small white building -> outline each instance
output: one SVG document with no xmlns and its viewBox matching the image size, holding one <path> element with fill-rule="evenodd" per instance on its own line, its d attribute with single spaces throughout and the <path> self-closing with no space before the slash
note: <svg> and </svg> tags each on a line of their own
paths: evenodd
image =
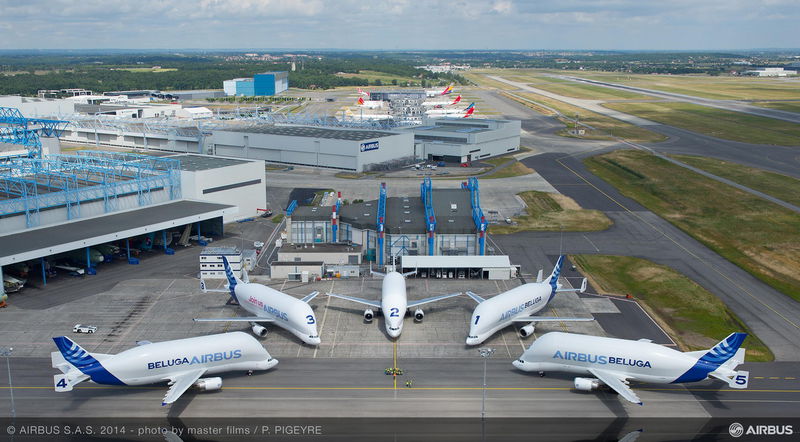
<svg viewBox="0 0 800 442">
<path fill-rule="evenodd" d="M 199 260 L 200 264 L 200 279 L 225 279 L 226 277 L 222 257 L 224 256 L 228 262 L 231 269 L 237 277 L 242 278 L 242 252 L 238 249 L 234 247 L 206 247 L 201 253 Z"/>
<path fill-rule="evenodd" d="M 407 255 L 401 257 L 401 272 L 417 271 L 416 277 L 451 279 L 474 279 L 507 280 L 517 276 L 518 268 L 511 265 L 508 255 L 437 256 L 419 255 Z"/>
<path fill-rule="evenodd" d="M 765 68 L 760 68 L 752 70 L 748 70 L 744 72 L 745 75 L 749 75 L 763 77 L 784 77 L 793 75 L 797 75 L 797 71 L 793 70 L 788 70 L 782 67 L 767 67 Z"/>
<path fill-rule="evenodd" d="M 213 118 L 214 114 L 211 110 L 205 107 L 191 107 L 189 108 L 183 108 L 178 112 L 178 116 L 195 120 L 200 119 L 204 119 Z"/>
</svg>

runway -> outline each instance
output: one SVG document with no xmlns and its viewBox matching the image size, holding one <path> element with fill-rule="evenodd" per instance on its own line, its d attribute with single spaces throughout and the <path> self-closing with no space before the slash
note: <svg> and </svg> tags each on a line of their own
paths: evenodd
<svg viewBox="0 0 800 442">
<path fill-rule="evenodd" d="M 515 262 L 525 267 L 531 261 L 536 262 L 542 254 L 556 254 L 565 249 L 571 253 L 606 254 L 640 257 L 668 266 L 684 274 L 717 296 L 750 327 L 773 351 L 778 361 L 800 361 L 800 344 L 796 341 L 800 327 L 800 305 L 789 297 L 773 289 L 723 258 L 669 223 L 618 192 L 611 186 L 587 171 L 579 159 L 555 154 L 543 154 L 523 160 L 525 164 L 535 169 L 562 193 L 574 199 L 584 208 L 601 210 L 615 222 L 610 229 L 600 232 L 524 232 L 507 236 L 496 235 L 491 238 Z"/>
<path fill-rule="evenodd" d="M 52 377 L 56 370 L 51 368 L 49 358 L 11 358 L 11 365 L 15 408 L 17 417 L 93 417 L 116 418 L 149 417 L 225 417 L 260 416 L 264 417 L 377 418 L 390 416 L 398 418 L 476 418 L 481 413 L 483 364 L 476 351 L 475 357 L 446 359 L 420 358 L 398 359 L 397 364 L 405 373 L 395 379 L 384 374 L 384 368 L 393 364 L 390 358 L 316 360 L 308 358 L 289 358 L 282 360 L 275 369 L 250 376 L 240 373 L 222 374 L 223 390 L 211 392 L 189 391 L 169 408 L 159 406 L 167 386 L 119 387 L 82 383 L 71 392 L 53 392 Z M 633 384 L 644 403 L 643 407 L 630 403 L 607 391 L 581 392 L 572 390 L 572 375 L 549 373 L 545 376 L 517 371 L 507 358 L 492 358 L 487 365 L 486 415 L 493 418 L 556 417 L 608 418 L 691 417 L 797 417 L 800 403 L 800 383 L 791 365 L 776 363 L 750 363 L 743 366 L 752 373 L 748 390 L 733 390 L 717 380 L 684 385 Z M 11 391 L 3 363 L 0 372 L 0 415 L 9 416 Z M 414 380 L 411 388 L 405 387 L 405 380 Z"/>
</svg>

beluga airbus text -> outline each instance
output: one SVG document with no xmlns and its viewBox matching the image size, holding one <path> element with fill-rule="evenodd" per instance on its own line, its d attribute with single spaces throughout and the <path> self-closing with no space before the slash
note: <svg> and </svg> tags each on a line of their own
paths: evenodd
<svg viewBox="0 0 800 442">
<path fill-rule="evenodd" d="M 88 380 L 98 384 L 115 385 L 143 385 L 167 382 L 170 387 L 162 401 L 162 405 L 172 404 L 189 388 L 194 386 L 202 390 L 219 390 L 223 380 L 218 377 L 201 377 L 229 371 L 269 370 L 278 363 L 256 339 L 241 331 L 155 343 L 141 341 L 138 346 L 114 355 L 110 354 L 90 353 L 67 337 L 62 336 L 53 338 L 59 351 L 51 353 L 52 366 L 63 373 L 54 376 L 55 391 L 60 392 L 71 391 L 75 385 Z"/>
<path fill-rule="evenodd" d="M 697 382 L 710 378 L 721 380 L 736 389 L 748 388 L 749 372 L 736 370 L 737 365 L 744 363 L 745 349 L 740 347 L 746 337 L 746 333 L 733 333 L 709 350 L 682 352 L 643 339 L 638 341 L 558 332 L 549 332 L 538 338 L 513 364 L 518 369 L 529 372 L 537 371 L 542 377 L 546 371 L 560 371 L 591 376 L 574 378 L 574 385 L 576 390 L 589 391 L 605 385 L 617 392 L 627 400 L 642 405 L 641 401 L 628 385 L 631 380 L 660 384 Z"/>
<path fill-rule="evenodd" d="M 195 318 L 197 322 L 249 322 L 253 333 L 261 337 L 267 336 L 267 329 L 259 323 L 272 323 L 288 331 L 306 343 L 312 345 L 320 345 L 320 338 L 316 326 L 317 321 L 313 311 L 308 303 L 319 293 L 315 291 L 300 299 L 263 285 L 241 280 L 234 275 L 226 258 L 222 256 L 223 263 L 228 283 L 228 290 L 210 290 L 206 288 L 205 281 L 201 281 L 201 289 L 205 292 L 212 291 L 229 293 L 232 299 L 248 312 L 256 316 L 244 317 L 212 318 Z"/>
</svg>

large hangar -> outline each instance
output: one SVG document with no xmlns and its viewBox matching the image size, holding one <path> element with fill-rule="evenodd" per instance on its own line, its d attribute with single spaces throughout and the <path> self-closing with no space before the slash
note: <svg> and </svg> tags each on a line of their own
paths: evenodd
<svg viewBox="0 0 800 442">
<path fill-rule="evenodd" d="M 428 118 L 423 125 L 405 129 L 414 134 L 415 150 L 420 157 L 429 160 L 440 160 L 460 163 L 479 160 L 519 150 L 520 142 L 521 121 L 517 120 L 450 118 L 432 119 Z"/>
<path fill-rule="evenodd" d="M 412 162 L 414 158 L 413 134 L 409 132 L 395 132 L 371 130 L 340 129 L 300 126 L 260 125 L 244 128 L 235 128 L 214 130 L 211 140 L 212 151 L 216 155 L 263 160 L 272 163 L 330 168 L 360 172 L 398 166 Z"/>
</svg>

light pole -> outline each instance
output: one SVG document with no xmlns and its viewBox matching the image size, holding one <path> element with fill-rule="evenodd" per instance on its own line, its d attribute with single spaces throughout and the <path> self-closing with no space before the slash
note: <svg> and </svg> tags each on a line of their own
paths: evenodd
<svg viewBox="0 0 800 442">
<path fill-rule="evenodd" d="M 15 417 L 15 406 L 13 392 L 12 376 L 11 375 L 9 358 L 13 350 L 13 347 L 8 348 L 0 348 L 0 356 L 4 356 L 6 358 L 8 375 L 10 396 L 11 400 L 11 416 L 13 420 Z"/>
<path fill-rule="evenodd" d="M 483 367 L 483 393 L 482 404 L 481 417 L 482 421 L 485 420 L 485 411 L 486 391 L 487 385 L 486 381 L 487 363 L 488 358 L 496 351 L 492 348 L 484 348 L 477 349 L 484 362 Z"/>
</svg>

